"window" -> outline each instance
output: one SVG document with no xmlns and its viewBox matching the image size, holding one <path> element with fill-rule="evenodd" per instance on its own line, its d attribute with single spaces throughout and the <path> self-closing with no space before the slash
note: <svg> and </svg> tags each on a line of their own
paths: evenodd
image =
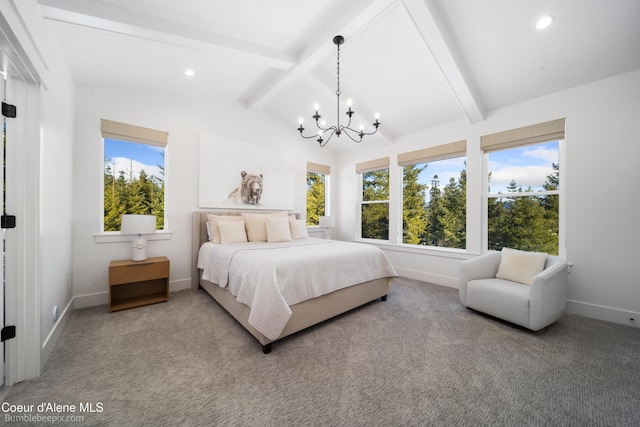
<svg viewBox="0 0 640 427">
<path fill-rule="evenodd" d="M 466 249 L 466 140 L 402 154 L 397 158 L 402 170 L 402 243 L 407 244 Z"/>
<path fill-rule="evenodd" d="M 366 239 L 389 240 L 389 158 L 384 158 L 356 165 L 356 172 L 361 174 L 360 215 L 360 237 Z"/>
<path fill-rule="evenodd" d="M 121 218 L 123 214 L 137 214 L 156 215 L 156 230 L 163 230 L 165 226 L 165 154 L 167 133 L 102 119 L 102 134 L 104 145 L 103 198 L 103 232 L 119 231 L 121 226 Z"/>
<path fill-rule="evenodd" d="M 560 146 L 564 137 L 564 119 L 563 119 L 482 137 L 482 145 L 488 167 L 487 204 L 487 249 L 492 250 L 499 250 L 505 247 L 530 251 L 545 252 L 554 255 L 559 255 L 561 230 L 560 199 L 561 201 Z"/>
<path fill-rule="evenodd" d="M 319 226 L 320 216 L 329 216 L 328 193 L 330 173 L 330 167 L 308 162 L 307 167 L 307 192 L 306 211 L 307 225 L 312 226 Z"/>
</svg>

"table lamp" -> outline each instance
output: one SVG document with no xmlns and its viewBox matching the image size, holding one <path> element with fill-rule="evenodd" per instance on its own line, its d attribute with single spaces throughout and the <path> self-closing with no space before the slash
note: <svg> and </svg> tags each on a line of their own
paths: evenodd
<svg viewBox="0 0 640 427">
<path fill-rule="evenodd" d="M 325 228 L 325 238 L 326 238 L 330 239 L 332 234 L 332 228 L 335 227 L 335 218 L 330 216 L 320 216 L 319 221 L 319 226 Z"/>
<path fill-rule="evenodd" d="M 146 251 L 147 241 L 144 235 L 147 234 L 154 234 L 156 230 L 156 216 L 149 215 L 126 214 L 122 216 L 121 229 L 121 235 L 133 235 L 132 244 L 132 261 L 145 261 L 147 257 Z"/>
</svg>

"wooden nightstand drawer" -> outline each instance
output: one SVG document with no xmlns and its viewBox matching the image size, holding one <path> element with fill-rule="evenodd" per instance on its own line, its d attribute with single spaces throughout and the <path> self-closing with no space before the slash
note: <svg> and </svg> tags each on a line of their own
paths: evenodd
<svg viewBox="0 0 640 427">
<path fill-rule="evenodd" d="M 148 258 L 144 261 L 136 262 L 130 260 L 112 261 L 109 267 L 109 310 L 113 311 L 127 309 L 155 303 L 169 301 L 169 288 L 170 266 L 169 260 L 165 257 Z"/>
<path fill-rule="evenodd" d="M 129 260 L 119 261 L 114 261 L 110 264 L 109 277 L 109 285 L 136 282 L 141 281 L 169 277 L 169 260 L 165 257 L 158 258 L 149 258 L 144 261 L 134 262 Z"/>
</svg>

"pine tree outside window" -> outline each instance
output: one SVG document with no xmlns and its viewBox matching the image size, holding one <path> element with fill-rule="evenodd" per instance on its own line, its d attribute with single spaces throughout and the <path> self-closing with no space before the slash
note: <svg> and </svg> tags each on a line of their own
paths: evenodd
<svg viewBox="0 0 640 427">
<path fill-rule="evenodd" d="M 120 231 L 122 214 L 143 214 L 156 216 L 156 230 L 165 230 L 165 161 L 167 133 L 102 119 L 102 131 L 104 151 L 103 190 L 103 207 L 104 211 L 102 228 L 104 232 L 115 232 Z"/>
<path fill-rule="evenodd" d="M 356 165 L 356 172 L 360 174 L 361 190 L 359 199 L 360 203 L 360 237 L 364 239 L 389 240 L 389 158 L 384 158 Z"/>
<path fill-rule="evenodd" d="M 329 191 L 330 167 L 308 162 L 307 167 L 306 220 L 308 226 L 319 226 L 319 221 L 321 216 L 330 216 L 329 205 Z"/>
<path fill-rule="evenodd" d="M 397 161 L 402 168 L 402 243 L 405 244 L 460 249 L 466 249 L 466 140 L 456 142 L 406 153 L 400 154 Z"/>
<path fill-rule="evenodd" d="M 560 255 L 564 232 L 562 225 L 561 202 L 562 198 L 561 183 L 561 147 L 564 137 L 564 119 L 553 121 L 483 137 L 482 142 L 487 168 L 487 221 L 487 250 L 500 250 L 504 247 L 529 251 L 544 252 L 553 255 Z"/>
</svg>

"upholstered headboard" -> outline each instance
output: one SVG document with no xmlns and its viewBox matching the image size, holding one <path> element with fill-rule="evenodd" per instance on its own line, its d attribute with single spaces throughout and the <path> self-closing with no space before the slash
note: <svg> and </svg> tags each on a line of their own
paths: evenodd
<svg viewBox="0 0 640 427">
<path fill-rule="evenodd" d="M 280 211 L 258 211 L 254 210 L 234 211 L 223 211 L 201 210 L 194 212 L 193 217 L 192 250 L 192 261 L 193 265 L 192 280 L 192 288 L 197 289 L 199 284 L 200 274 L 197 268 L 197 261 L 199 249 L 202 244 L 208 241 L 208 236 L 206 224 L 208 220 L 207 214 L 224 215 L 236 216 L 245 213 L 262 213 L 266 214 Z M 289 213 L 295 215 L 297 219 L 301 217 L 299 213 Z"/>
</svg>

